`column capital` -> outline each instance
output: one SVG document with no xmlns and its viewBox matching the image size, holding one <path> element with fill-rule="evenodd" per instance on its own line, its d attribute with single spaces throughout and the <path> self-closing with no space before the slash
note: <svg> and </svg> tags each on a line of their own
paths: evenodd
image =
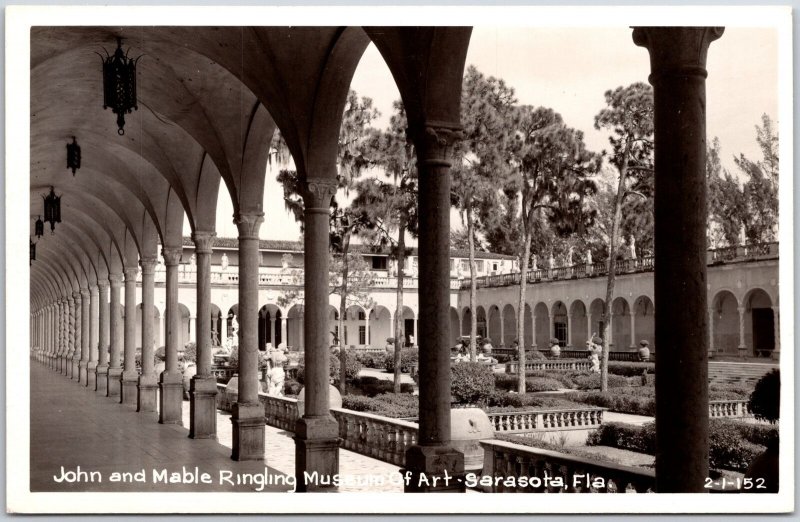
<svg viewBox="0 0 800 522">
<path fill-rule="evenodd" d="M 89 290 L 91 294 L 98 295 L 99 293 L 99 288 L 97 284 L 90 284 L 89 288 L 87 289 Z"/>
<path fill-rule="evenodd" d="M 123 274 L 126 282 L 135 282 L 138 274 L 139 268 L 135 267 L 125 267 L 123 270 Z"/>
<path fill-rule="evenodd" d="M 264 220 L 264 213 L 255 211 L 243 212 L 240 211 L 234 214 L 234 222 L 237 226 L 239 235 L 239 239 L 258 239 L 258 232 L 261 224 Z"/>
<path fill-rule="evenodd" d="M 157 265 L 157 259 L 154 255 L 153 257 L 142 257 L 139 262 L 141 269 L 142 275 L 150 275 L 154 274 L 156 263 Z"/>
<path fill-rule="evenodd" d="M 175 266 L 179 264 L 181 259 L 182 252 L 182 248 L 179 247 L 175 248 L 168 248 L 162 248 L 162 255 L 165 261 L 165 266 Z"/>
<path fill-rule="evenodd" d="M 650 83 L 654 84 L 664 77 L 707 76 L 706 65 L 707 51 L 711 42 L 721 37 L 724 31 L 724 27 L 634 27 L 632 35 L 633 40 L 636 45 L 647 48 L 650 54 L 651 68 Z"/>
<path fill-rule="evenodd" d="M 109 281 L 106 279 L 98 279 L 97 286 L 99 289 L 99 291 L 105 291 L 105 289 L 107 289 L 109 285 Z"/>
<path fill-rule="evenodd" d="M 214 241 L 216 233 L 212 231 L 196 231 L 192 233 L 192 239 L 195 245 L 195 252 L 198 254 L 211 254 L 212 252 Z"/>
<path fill-rule="evenodd" d="M 306 211 L 313 211 L 328 213 L 330 205 L 331 199 L 336 193 L 338 186 L 336 179 L 330 178 L 307 178 L 303 184 L 303 198 L 305 203 Z"/>
<path fill-rule="evenodd" d="M 778 313 L 780 307 L 778 305 L 774 305 L 770 308 L 772 309 L 774 313 Z"/>
<path fill-rule="evenodd" d="M 407 132 L 417 148 L 418 157 L 424 162 L 430 164 L 435 163 L 450 167 L 450 158 L 454 145 L 463 138 L 462 127 L 458 124 L 434 121 L 430 121 L 415 128 L 409 128 Z"/>
<path fill-rule="evenodd" d="M 123 274 L 121 273 L 111 273 L 108 278 L 110 283 L 111 288 L 119 288 L 121 285 L 123 281 Z"/>
<path fill-rule="evenodd" d="M 82 299 L 86 299 L 90 298 L 91 294 L 90 293 L 90 289 L 88 288 L 81 288 L 80 290 L 80 294 L 82 298 Z"/>
<path fill-rule="evenodd" d="M 76 301 L 81 298 L 81 292 L 79 291 L 74 291 L 72 294 L 73 297 Z"/>
<path fill-rule="evenodd" d="M 738 306 L 737 309 L 740 315 L 744 315 L 746 312 L 746 308 L 742 306 Z"/>
</svg>

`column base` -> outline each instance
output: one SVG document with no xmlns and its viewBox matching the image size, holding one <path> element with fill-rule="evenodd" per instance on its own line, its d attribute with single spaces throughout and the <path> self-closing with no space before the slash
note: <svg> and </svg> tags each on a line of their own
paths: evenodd
<svg viewBox="0 0 800 522">
<path fill-rule="evenodd" d="M 72 358 L 71 365 L 70 377 L 72 380 L 79 381 L 80 379 L 80 357 L 76 358 Z"/>
<path fill-rule="evenodd" d="M 303 417 L 298 420 L 295 427 L 295 443 L 296 449 L 295 460 L 296 492 L 333 491 L 337 489 L 333 483 L 333 479 L 339 472 L 339 433 L 337 421 L 330 415 L 320 417 Z M 306 476 L 314 476 L 315 480 L 306 481 Z"/>
<path fill-rule="evenodd" d="M 216 439 L 216 398 L 217 392 L 216 379 L 212 376 L 205 376 L 203 377 L 195 375 L 190 381 L 190 420 L 189 437 L 195 439 Z"/>
<path fill-rule="evenodd" d="M 122 404 L 127 404 L 133 406 L 137 406 L 138 402 L 138 373 L 135 371 L 123 371 L 121 377 L 120 383 L 121 387 L 120 402 Z"/>
<path fill-rule="evenodd" d="M 62 355 L 59 359 L 59 372 L 63 375 L 67 374 L 66 373 L 66 359 L 67 359 L 66 355 Z"/>
<path fill-rule="evenodd" d="M 96 381 L 95 390 L 102 395 L 106 395 L 108 387 L 108 365 L 98 365 L 96 369 Z"/>
<path fill-rule="evenodd" d="M 79 383 L 84 386 L 88 386 L 88 361 L 81 360 L 79 363 Z"/>
<path fill-rule="evenodd" d="M 121 383 L 120 381 L 122 373 L 122 369 L 110 367 L 108 371 L 107 382 L 107 397 L 119 397 L 121 389 Z"/>
<path fill-rule="evenodd" d="M 746 357 L 747 347 L 745 346 L 739 346 L 737 349 L 739 358 L 744 358 Z"/>
<path fill-rule="evenodd" d="M 137 382 L 137 412 L 157 412 L 157 404 L 158 386 L 155 375 L 140 375 Z"/>
<path fill-rule="evenodd" d="M 406 479 L 404 488 L 404 492 L 466 492 L 464 477 L 464 457 L 462 453 L 448 446 L 421 446 L 417 445 L 408 449 L 406 453 L 406 467 L 400 471 Z"/>
<path fill-rule="evenodd" d="M 159 377 L 159 387 L 160 391 L 159 402 L 160 406 L 159 419 L 159 423 L 164 424 L 175 424 L 182 425 L 182 409 L 183 393 L 182 374 L 179 372 L 171 372 L 163 371 Z"/>
<path fill-rule="evenodd" d="M 96 374 L 97 367 L 97 363 L 93 361 L 88 361 L 87 366 L 87 381 L 86 386 L 92 390 L 96 389 L 97 373 Z"/>
<path fill-rule="evenodd" d="M 780 360 L 780 351 L 773 350 L 770 357 L 771 357 L 771 359 L 778 361 Z"/>
<path fill-rule="evenodd" d="M 260 403 L 241 403 L 237 402 L 233 405 L 231 418 L 232 426 L 232 459 L 237 461 L 252 460 L 264 460 L 265 446 L 265 423 L 264 406 Z"/>
</svg>

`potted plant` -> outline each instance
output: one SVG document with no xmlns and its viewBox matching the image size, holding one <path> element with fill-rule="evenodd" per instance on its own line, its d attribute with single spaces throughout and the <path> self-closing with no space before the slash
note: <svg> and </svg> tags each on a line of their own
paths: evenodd
<svg viewBox="0 0 800 522">
<path fill-rule="evenodd" d="M 645 362 L 649 361 L 650 355 L 649 345 L 649 341 L 645 340 L 641 340 L 639 344 L 640 348 L 638 350 L 639 357 L 640 361 Z"/>
<path fill-rule="evenodd" d="M 559 340 L 556 338 L 551 338 L 550 341 L 550 351 L 551 355 L 555 358 L 559 358 L 560 356 L 560 347 Z"/>
</svg>

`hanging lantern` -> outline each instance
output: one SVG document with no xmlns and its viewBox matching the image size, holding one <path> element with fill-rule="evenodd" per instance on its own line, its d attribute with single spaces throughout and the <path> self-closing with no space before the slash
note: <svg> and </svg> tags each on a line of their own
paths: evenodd
<svg viewBox="0 0 800 522">
<path fill-rule="evenodd" d="M 32 264 L 32 261 L 36 260 L 36 243 L 34 243 L 31 238 L 30 241 L 30 264 Z"/>
<path fill-rule="evenodd" d="M 121 38 L 117 38 L 118 46 L 113 56 L 107 53 L 105 58 L 100 55 L 103 59 L 104 109 L 111 107 L 113 113 L 117 114 L 118 135 L 124 135 L 124 115 L 134 110 L 138 110 L 136 90 L 136 64 L 141 56 L 135 59 L 129 59 L 126 53 L 121 49 Z"/>
<path fill-rule="evenodd" d="M 44 224 L 41 218 L 41 216 L 38 216 L 38 218 L 35 223 L 35 234 L 39 240 L 43 235 L 44 233 Z"/>
<path fill-rule="evenodd" d="M 47 196 L 43 196 L 44 202 L 44 220 L 45 222 L 49 221 L 51 225 L 51 233 L 54 232 L 55 223 L 61 223 L 60 212 L 60 201 L 61 197 L 56 195 L 54 191 L 54 187 L 51 186 L 50 192 Z"/>
<path fill-rule="evenodd" d="M 81 165 L 81 150 L 80 146 L 76 143 L 76 139 L 73 135 L 72 139 L 72 143 L 68 143 L 66 146 L 67 150 L 67 168 L 72 170 L 73 176 L 75 175 L 77 169 L 79 169 Z"/>
</svg>

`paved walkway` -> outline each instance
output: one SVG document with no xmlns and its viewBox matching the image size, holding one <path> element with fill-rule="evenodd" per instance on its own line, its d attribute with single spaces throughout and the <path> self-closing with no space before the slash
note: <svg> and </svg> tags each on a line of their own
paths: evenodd
<svg viewBox="0 0 800 522">
<path fill-rule="evenodd" d="M 286 476 L 294 473 L 294 443 L 292 434 L 266 426 L 266 462 L 237 462 L 230 459 L 232 430 L 229 415 L 218 412 L 218 441 L 189 439 L 187 427 L 158 424 L 156 414 L 136 413 L 134 408 L 100 395 L 33 361 L 31 366 L 30 491 L 74 492 L 81 491 L 158 492 L 263 491 L 291 491 L 293 486 L 285 484 Z M 399 477 L 399 467 L 340 449 L 340 475 L 351 480 L 338 491 L 387 491 L 402 492 L 402 486 L 389 479 Z M 189 424 L 189 403 L 183 402 L 184 426 Z M 65 475 L 69 481 L 78 471 L 87 473 L 76 474 L 77 482 L 59 481 Z M 202 482 L 202 473 L 208 473 L 209 485 Z M 112 482 L 116 471 L 124 481 Z M 166 482 L 162 478 L 163 469 L 167 471 Z"/>
</svg>

